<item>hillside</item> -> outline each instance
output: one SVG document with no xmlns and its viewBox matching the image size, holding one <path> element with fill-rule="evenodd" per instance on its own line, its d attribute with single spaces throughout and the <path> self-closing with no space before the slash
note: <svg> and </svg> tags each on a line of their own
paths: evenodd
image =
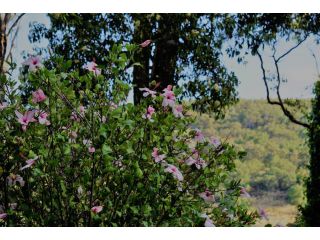
<svg viewBox="0 0 320 240">
<path fill-rule="evenodd" d="M 253 197 L 253 205 L 260 207 L 269 208 L 290 205 L 297 205 L 303 203 L 303 179 L 307 174 L 306 165 L 309 157 L 308 150 L 306 143 L 306 134 L 303 128 L 292 123 L 285 118 L 278 107 L 267 104 L 265 100 L 242 100 L 237 104 L 230 108 L 224 120 L 217 121 L 207 115 L 197 115 L 197 124 L 207 136 L 216 136 L 233 144 L 239 149 L 245 151 L 247 154 L 242 160 L 237 162 L 238 171 L 242 179 L 243 183 Z"/>
</svg>

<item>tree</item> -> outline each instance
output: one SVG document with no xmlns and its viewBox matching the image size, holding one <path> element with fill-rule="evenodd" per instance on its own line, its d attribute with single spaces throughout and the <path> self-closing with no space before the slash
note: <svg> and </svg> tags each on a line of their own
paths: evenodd
<svg viewBox="0 0 320 240">
<path fill-rule="evenodd" d="M 315 83 L 314 91 L 315 97 L 312 101 L 312 111 L 310 117 L 309 139 L 310 155 L 310 160 L 309 167 L 310 175 L 306 181 L 306 190 L 307 202 L 306 206 L 301 209 L 303 215 L 303 219 L 308 226 L 320 226 L 320 191 L 319 187 L 320 183 L 320 165 L 319 161 L 320 157 L 320 104 L 320 83 L 319 81 Z"/>
<path fill-rule="evenodd" d="M 18 29 L 18 24 L 23 16 L 25 15 L 23 14 L 10 14 L 6 13 L 8 14 L 1 14 L 0 17 L 0 70 L 0 74 L 3 74 L 7 72 L 5 64 L 9 64 L 9 66 L 12 62 L 12 52 L 14 48 L 15 41 L 18 33 L 19 27 Z"/>
<path fill-rule="evenodd" d="M 320 14 L 246 14 L 242 15 L 240 14 L 238 18 L 239 40 L 243 35 L 242 41 L 236 41 L 236 45 L 241 46 L 245 43 L 251 50 L 251 53 L 259 58 L 265 86 L 268 103 L 279 106 L 286 117 L 293 123 L 306 128 L 309 134 L 310 154 L 311 155 L 309 167 L 310 175 L 306 182 L 306 190 L 307 202 L 305 207 L 300 207 L 306 226 L 320 226 L 320 217 L 319 213 L 320 203 L 320 194 L 318 189 L 320 176 L 320 164 L 319 159 L 320 153 L 318 128 L 319 124 L 318 119 L 318 113 L 320 110 L 319 99 L 319 83 L 317 82 L 315 86 L 315 98 L 313 101 L 313 109 L 309 119 L 305 119 L 307 114 L 302 113 L 302 118 L 293 113 L 300 109 L 301 102 L 297 100 L 295 101 L 281 98 L 280 87 L 283 81 L 280 70 L 279 63 L 281 61 L 302 44 L 305 40 L 311 36 L 315 37 L 317 42 L 319 42 L 320 25 L 319 22 Z M 271 46 L 273 53 L 272 57 L 274 66 L 276 70 L 275 77 L 267 75 L 266 69 L 261 52 L 262 52 L 265 46 Z M 297 44 L 284 53 L 277 56 L 277 51 L 276 44 L 279 38 L 283 38 L 287 40 L 295 39 Z M 276 99 L 270 99 L 270 89 L 269 85 L 270 81 L 275 81 Z M 231 55 L 237 55 L 234 51 L 230 50 Z"/>
<path fill-rule="evenodd" d="M 134 85 L 134 100 L 137 104 L 141 98 L 140 87 L 149 87 L 161 92 L 164 87 L 170 84 L 182 86 L 184 98 L 192 99 L 194 108 L 202 112 L 211 111 L 217 117 L 222 116 L 225 108 L 229 105 L 237 101 L 237 95 L 236 88 L 238 81 L 234 74 L 226 69 L 220 59 L 223 41 L 232 36 L 233 22 L 229 15 L 219 14 L 49 14 L 52 24 L 52 29 L 45 30 L 41 25 L 36 25 L 30 38 L 33 41 L 40 40 L 42 35 L 48 38 L 53 52 L 73 61 L 75 66 L 79 69 L 88 61 L 94 60 L 98 64 L 103 66 L 106 62 L 104 58 L 115 42 L 128 42 L 138 44 L 150 39 L 151 45 L 142 48 L 135 54 L 133 62 L 139 62 L 134 67 L 132 76 L 125 70 L 119 77 Z"/>
<path fill-rule="evenodd" d="M 61 69 L 47 69 L 31 56 L 26 76 L 20 79 L 20 89 L 29 88 L 33 90 L 24 102 L 21 98 L 22 91 L 12 91 L 7 102 L 0 102 L 0 198 L 0 226 L 215 226 L 243 226 L 253 224 L 257 214 L 249 212 L 247 207 L 239 200 L 241 187 L 235 173 L 235 159 L 242 157 L 232 146 L 226 143 L 213 143 L 202 135 L 201 131 L 191 128 L 194 119 L 186 114 L 188 109 L 177 103 L 174 98 L 169 100 L 158 93 L 153 93 L 147 96 L 136 106 L 125 101 L 131 87 L 122 81 L 108 82 L 100 72 L 90 69 L 82 74 L 77 71 L 68 71 L 70 62 L 59 59 L 49 59 Z M 115 55 L 120 64 L 115 66 L 112 60 L 103 71 L 117 79 L 117 74 L 125 68 L 129 58 L 117 49 L 125 49 L 129 52 L 136 46 L 128 45 L 112 48 L 107 59 L 112 59 Z M 178 89 L 168 86 L 163 93 L 174 97 L 178 95 Z M 15 87 L 17 81 L 8 77 L 7 81 L 13 82 Z"/>
</svg>

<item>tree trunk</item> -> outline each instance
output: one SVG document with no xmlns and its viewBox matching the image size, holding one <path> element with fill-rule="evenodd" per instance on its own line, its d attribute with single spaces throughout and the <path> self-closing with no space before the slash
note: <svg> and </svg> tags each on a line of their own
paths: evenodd
<svg viewBox="0 0 320 240">
<path fill-rule="evenodd" d="M 175 14 L 165 14 L 161 16 L 157 33 L 158 39 L 156 43 L 156 48 L 153 62 L 153 66 L 151 79 L 156 81 L 160 86 L 158 90 L 162 90 L 168 85 L 174 85 L 175 83 L 174 79 L 175 75 L 176 64 L 178 55 L 178 47 L 179 39 L 178 30 L 180 26 L 179 19 Z"/>
<path fill-rule="evenodd" d="M 138 88 L 149 87 L 150 78 L 149 77 L 149 73 L 151 53 L 151 47 L 146 47 L 142 48 L 135 53 L 134 58 L 135 62 L 138 62 L 142 66 L 134 66 L 133 73 L 134 97 L 134 104 L 138 104 L 142 97 L 142 93 Z M 147 14 L 134 14 L 133 17 L 134 24 L 134 28 L 133 43 L 141 43 L 151 38 L 152 28 L 151 24 L 147 17 Z"/>
</svg>

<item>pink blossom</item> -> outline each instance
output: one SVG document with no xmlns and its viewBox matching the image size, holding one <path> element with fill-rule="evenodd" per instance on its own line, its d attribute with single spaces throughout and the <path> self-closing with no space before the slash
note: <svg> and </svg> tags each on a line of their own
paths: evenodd
<svg viewBox="0 0 320 240">
<path fill-rule="evenodd" d="M 168 86 L 164 89 L 162 90 L 165 92 L 172 91 L 172 87 L 173 89 L 172 85 L 166 85 Z"/>
<path fill-rule="evenodd" d="M 193 149 L 192 154 L 193 152 L 192 156 L 189 157 L 185 162 L 186 164 L 190 166 L 194 164 L 195 165 L 197 169 L 205 168 L 207 165 L 205 161 L 201 158 L 200 157 L 199 152 L 195 149 Z"/>
<path fill-rule="evenodd" d="M 159 155 L 158 150 L 158 148 L 153 148 L 152 156 L 154 159 L 156 163 L 163 161 L 166 156 L 167 155 L 163 154 Z"/>
<path fill-rule="evenodd" d="M 177 105 L 172 108 L 174 116 L 178 118 L 183 118 L 183 113 L 182 115 L 183 109 L 182 105 Z"/>
<path fill-rule="evenodd" d="M 91 208 L 91 211 L 96 214 L 102 211 L 103 210 L 103 206 L 95 206 Z"/>
<path fill-rule="evenodd" d="M 92 146 L 91 145 L 88 149 L 89 153 L 94 153 L 95 152 L 95 148 Z"/>
<path fill-rule="evenodd" d="M 6 109 L 5 108 L 9 105 L 5 102 L 3 102 L 1 103 L 0 101 L 0 110 Z"/>
<path fill-rule="evenodd" d="M 170 173 L 172 173 L 173 177 L 177 179 L 179 181 L 183 181 L 183 176 L 182 174 L 176 166 L 169 164 L 168 164 L 164 171 Z"/>
<path fill-rule="evenodd" d="M 167 88 L 166 87 L 163 91 L 165 92 L 161 95 L 165 98 L 163 98 L 162 106 L 165 107 L 167 106 L 174 107 L 175 103 L 175 97 L 174 92 L 170 89 L 172 89 L 172 86 L 170 85 L 168 85 Z"/>
<path fill-rule="evenodd" d="M 84 106 L 80 105 L 79 107 L 79 111 L 82 116 L 84 116 L 85 112 L 85 110 Z"/>
<path fill-rule="evenodd" d="M 139 88 L 139 90 L 144 92 L 143 95 L 145 97 L 149 96 L 150 94 L 152 98 L 155 98 L 156 96 L 156 91 L 153 91 L 148 88 Z"/>
<path fill-rule="evenodd" d="M 85 64 L 84 67 L 86 69 L 91 72 L 93 72 L 96 76 L 101 75 L 101 69 L 100 69 L 96 66 L 99 66 L 94 62 L 89 62 Z"/>
<path fill-rule="evenodd" d="M 207 217 L 205 222 L 204 225 L 206 227 L 215 227 L 215 225 L 214 225 L 212 220 L 208 217 Z"/>
<path fill-rule="evenodd" d="M 205 214 L 201 214 L 201 217 L 206 219 L 206 220 L 204 224 L 205 227 L 215 227 L 215 225 L 214 225 L 212 220 Z"/>
<path fill-rule="evenodd" d="M 240 196 L 247 198 L 250 198 L 251 197 L 249 193 L 248 193 L 244 187 L 241 187 L 240 192 Z"/>
<path fill-rule="evenodd" d="M 198 129 L 196 129 L 195 137 L 195 141 L 196 140 L 200 142 L 203 142 L 204 140 L 204 136 L 202 132 Z"/>
<path fill-rule="evenodd" d="M 211 203 L 215 202 L 215 198 L 213 194 L 209 190 L 205 190 L 205 192 L 200 193 L 199 196 L 204 199 L 205 202 L 207 203 Z"/>
<path fill-rule="evenodd" d="M 14 185 L 18 182 L 22 188 L 24 186 L 25 182 L 21 176 L 19 175 L 11 174 L 7 177 L 8 185 L 10 186 Z"/>
<path fill-rule="evenodd" d="M 186 164 L 190 166 L 194 164 L 195 165 L 197 169 L 205 168 L 207 165 L 205 161 L 201 158 L 200 157 L 195 159 L 193 157 L 189 157 L 185 162 Z"/>
<path fill-rule="evenodd" d="M 267 214 L 264 209 L 260 208 L 258 209 L 258 213 L 261 219 L 269 220 L 268 216 L 267 215 Z"/>
<path fill-rule="evenodd" d="M 115 103 L 111 101 L 109 104 L 109 105 L 111 109 L 115 109 L 118 108 L 118 105 Z"/>
<path fill-rule="evenodd" d="M 36 157 L 35 158 L 26 160 L 26 162 L 27 164 L 21 168 L 19 169 L 22 170 L 23 170 L 32 166 L 33 166 L 38 158 L 38 156 Z"/>
<path fill-rule="evenodd" d="M 150 105 L 147 109 L 146 114 L 145 113 L 142 117 L 145 119 L 150 119 L 148 120 L 153 121 L 153 119 L 151 119 L 153 114 L 155 113 L 155 109 L 151 106 Z"/>
<path fill-rule="evenodd" d="M 211 137 L 210 139 L 210 143 L 216 147 L 216 148 L 221 145 L 221 144 L 220 140 L 214 137 Z"/>
<path fill-rule="evenodd" d="M 0 219 L 4 219 L 8 216 L 7 215 L 6 213 L 0 213 Z"/>
<path fill-rule="evenodd" d="M 46 100 L 47 97 L 45 95 L 42 89 L 38 89 L 38 90 L 32 93 L 33 99 L 32 97 L 32 102 L 34 103 L 38 103 L 43 101 Z"/>
<path fill-rule="evenodd" d="M 44 124 L 48 126 L 49 125 L 51 124 L 49 120 L 47 120 L 48 114 L 45 112 L 41 112 L 38 117 L 38 120 L 40 124 Z"/>
<path fill-rule="evenodd" d="M 21 64 L 28 66 L 30 71 L 34 71 L 42 67 L 41 61 L 41 57 L 39 56 L 33 56 L 31 57 L 30 57 L 24 62 Z"/>
<path fill-rule="evenodd" d="M 147 41 L 146 39 L 143 43 L 139 44 L 142 48 L 143 48 L 147 47 L 149 45 L 151 45 L 149 44 L 153 41 L 149 39 Z"/>
<path fill-rule="evenodd" d="M 18 119 L 17 119 L 18 121 L 22 126 L 23 131 L 26 131 L 26 129 L 29 123 L 31 122 L 35 122 L 36 120 L 34 118 L 35 111 L 29 111 L 25 112 L 25 114 L 23 115 L 19 112 L 16 110 L 15 113 Z"/>
<path fill-rule="evenodd" d="M 80 118 L 78 116 L 76 112 L 72 112 L 70 118 L 72 120 L 77 121 L 75 122 L 80 122 Z"/>
</svg>

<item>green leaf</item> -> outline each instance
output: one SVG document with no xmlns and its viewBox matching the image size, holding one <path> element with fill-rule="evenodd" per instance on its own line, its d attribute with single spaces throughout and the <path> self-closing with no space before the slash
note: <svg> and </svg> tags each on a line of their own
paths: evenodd
<svg viewBox="0 0 320 240">
<path fill-rule="evenodd" d="M 103 143 L 102 149 L 102 153 L 103 155 L 107 155 L 112 152 L 112 150 L 108 145 L 104 144 Z"/>
</svg>

